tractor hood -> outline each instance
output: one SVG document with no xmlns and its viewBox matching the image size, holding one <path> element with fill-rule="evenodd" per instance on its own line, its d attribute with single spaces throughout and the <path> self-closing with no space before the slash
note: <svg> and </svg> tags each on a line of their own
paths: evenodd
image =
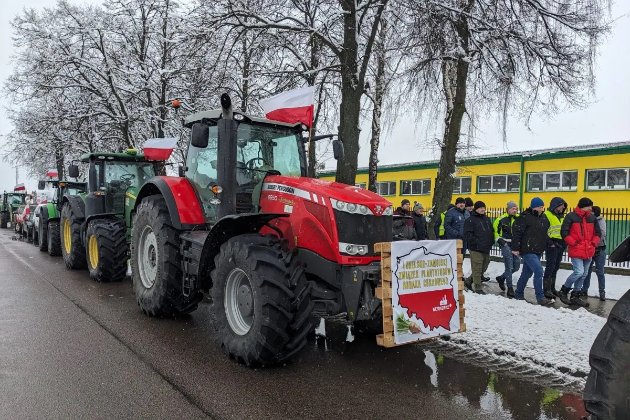
<svg viewBox="0 0 630 420">
<path fill-rule="evenodd" d="M 344 203 L 363 205 L 369 208 L 374 215 L 378 216 L 392 214 L 391 203 L 379 195 L 367 190 L 357 187 L 335 182 L 318 179 L 302 177 L 291 177 L 279 175 L 270 175 L 265 178 L 263 190 L 269 192 L 274 191 L 292 194 L 311 201 L 328 206 L 335 205 L 330 200 L 340 201 Z"/>
</svg>

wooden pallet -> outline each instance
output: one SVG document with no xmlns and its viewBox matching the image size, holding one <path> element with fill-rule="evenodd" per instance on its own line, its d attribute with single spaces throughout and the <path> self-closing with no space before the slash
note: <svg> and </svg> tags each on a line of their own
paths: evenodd
<svg viewBox="0 0 630 420">
<path fill-rule="evenodd" d="M 383 334 L 376 335 L 377 345 L 385 347 L 395 347 L 394 332 L 393 316 L 392 295 L 391 252 L 391 242 L 384 243 L 375 243 L 375 250 L 381 253 L 381 282 L 380 286 L 376 288 L 375 293 L 377 298 L 381 299 L 382 304 L 383 324 Z M 457 240 L 457 259 L 458 293 L 460 324 L 459 332 L 466 332 L 465 317 L 465 305 L 463 274 L 462 266 L 463 258 L 461 251 L 463 244 L 461 240 Z M 428 340 L 435 339 L 433 337 Z"/>
</svg>

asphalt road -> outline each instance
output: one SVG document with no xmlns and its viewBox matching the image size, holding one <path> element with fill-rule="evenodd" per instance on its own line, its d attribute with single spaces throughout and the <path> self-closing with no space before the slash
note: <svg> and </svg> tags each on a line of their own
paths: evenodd
<svg viewBox="0 0 630 420">
<path fill-rule="evenodd" d="M 537 418 L 543 413 L 564 416 L 567 401 L 540 408 L 547 391 L 527 383 L 499 378 L 491 372 L 433 354 L 416 345 L 387 350 L 377 347 L 372 336 L 346 343 L 344 326 L 331 327 L 327 340 L 312 338 L 298 359 L 285 366 L 255 370 L 241 366 L 226 357 L 217 343 L 210 315 L 210 302 L 204 301 L 196 312 L 180 319 L 153 319 L 142 314 L 135 301 L 129 280 L 121 283 L 101 284 L 91 281 L 86 271 L 67 271 L 60 257 L 51 257 L 29 244 L 11 239 L 12 230 L 0 230 L 0 405 L 0 418 L 205 418 L 419 418 L 429 416 L 442 419 Z"/>
</svg>

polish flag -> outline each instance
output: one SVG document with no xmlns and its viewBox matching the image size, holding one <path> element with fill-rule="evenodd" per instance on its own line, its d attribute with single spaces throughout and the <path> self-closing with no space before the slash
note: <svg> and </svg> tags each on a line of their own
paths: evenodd
<svg viewBox="0 0 630 420">
<path fill-rule="evenodd" d="M 51 169 L 46 172 L 46 177 L 53 178 L 58 178 L 58 171 L 54 169 Z"/>
<path fill-rule="evenodd" d="M 312 127 L 314 111 L 314 95 L 315 89 L 313 85 L 288 91 L 287 91 L 263 100 L 259 102 L 268 119 L 289 123 L 302 123 L 310 127 Z"/>
<path fill-rule="evenodd" d="M 17 184 L 14 188 L 14 191 L 25 191 L 26 189 L 24 183 L 19 183 L 21 184 Z"/>
<path fill-rule="evenodd" d="M 159 161 L 163 161 L 168 159 L 173 151 L 177 145 L 177 138 L 155 138 L 146 140 L 143 145 L 143 151 L 144 155 L 147 160 Z"/>
</svg>

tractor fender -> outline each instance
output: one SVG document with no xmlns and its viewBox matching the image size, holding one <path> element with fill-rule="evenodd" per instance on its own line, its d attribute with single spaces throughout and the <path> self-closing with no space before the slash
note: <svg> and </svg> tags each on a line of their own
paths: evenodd
<svg viewBox="0 0 630 420">
<path fill-rule="evenodd" d="M 133 212 L 134 213 L 144 198 L 153 195 L 161 195 L 165 200 L 173 226 L 179 230 L 191 229 L 200 225 L 205 225 L 205 218 L 200 201 L 191 183 L 187 178 L 166 176 L 156 176 L 145 183 L 138 192 Z"/>
<path fill-rule="evenodd" d="M 114 213 L 101 213 L 99 214 L 90 215 L 90 216 L 86 218 L 84 225 L 86 226 L 86 229 L 90 221 L 97 219 L 117 220 L 118 218 L 116 214 Z"/>
<path fill-rule="evenodd" d="M 192 231 L 184 233 L 179 237 L 192 245 L 189 249 L 191 260 L 199 263 L 195 264 L 198 271 L 187 274 L 196 275 L 199 281 L 199 287 L 203 290 L 208 290 L 212 285 L 210 274 L 214 267 L 214 258 L 219 253 L 221 245 L 234 236 L 251 233 L 258 233 L 263 226 L 268 226 L 270 221 L 280 217 L 288 217 L 288 214 L 278 213 L 260 213 L 258 214 L 243 214 L 229 215 L 222 218 L 208 231 Z M 278 236 L 281 237 L 281 231 L 277 230 Z"/>
<path fill-rule="evenodd" d="M 74 213 L 77 217 L 82 219 L 85 218 L 85 205 L 83 201 L 80 197 L 74 196 L 65 196 L 63 199 L 63 203 L 69 203 Z"/>
</svg>

